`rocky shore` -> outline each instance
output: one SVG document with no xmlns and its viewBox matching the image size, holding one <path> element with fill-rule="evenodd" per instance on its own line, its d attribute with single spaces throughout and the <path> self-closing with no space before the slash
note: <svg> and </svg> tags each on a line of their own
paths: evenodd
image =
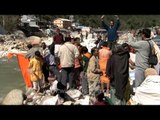
<svg viewBox="0 0 160 120">
<path fill-rule="evenodd" d="M 25 93 L 21 90 L 17 89 L 12 90 L 0 101 L 0 105 L 89 105 L 89 96 L 83 96 L 81 92 L 80 91 L 75 89 L 73 90 L 69 90 L 65 93 L 61 94 L 60 93 L 56 94 L 53 95 L 52 91 L 49 89 L 46 90 L 42 92 L 38 92 L 38 93 L 34 91 L 34 90 L 30 88 Z"/>
<path fill-rule="evenodd" d="M 27 44 L 29 43 L 28 38 L 23 36 L 24 37 L 16 37 L 12 34 L 10 35 L 1 35 L 0 38 L 0 58 L 5 57 L 6 57 L 9 52 L 14 53 L 26 53 L 28 49 L 27 48 Z M 50 38 L 43 37 L 45 38 L 41 38 L 42 42 L 44 42 L 48 45 L 51 44 L 52 40 L 51 36 Z"/>
</svg>

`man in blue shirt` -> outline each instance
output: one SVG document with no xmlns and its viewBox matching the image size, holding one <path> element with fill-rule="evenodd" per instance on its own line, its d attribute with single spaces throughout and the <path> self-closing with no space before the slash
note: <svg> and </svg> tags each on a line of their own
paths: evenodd
<svg viewBox="0 0 160 120">
<path fill-rule="evenodd" d="M 120 25 L 119 17 L 116 15 L 115 16 L 117 19 L 116 23 L 114 25 L 114 21 L 112 20 L 110 21 L 110 25 L 109 26 L 104 23 L 104 15 L 101 17 L 102 25 L 107 31 L 108 33 L 108 41 L 110 49 L 114 49 L 113 48 L 116 43 L 117 38 L 118 40 L 118 36 L 117 31 Z"/>
</svg>

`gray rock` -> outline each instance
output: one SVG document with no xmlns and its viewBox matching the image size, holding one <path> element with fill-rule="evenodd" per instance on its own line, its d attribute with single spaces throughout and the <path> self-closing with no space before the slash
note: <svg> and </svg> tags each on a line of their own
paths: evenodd
<svg viewBox="0 0 160 120">
<path fill-rule="evenodd" d="M 72 105 L 74 103 L 71 101 L 67 101 L 62 104 L 64 105 Z"/>
<path fill-rule="evenodd" d="M 56 105 L 58 101 L 58 95 L 56 96 L 45 96 L 40 103 L 40 105 Z"/>
<path fill-rule="evenodd" d="M 69 90 L 66 92 L 70 97 L 74 99 L 79 98 L 82 94 L 79 90 L 75 89 L 71 90 Z"/>
<path fill-rule="evenodd" d="M 15 90 L 12 90 L 7 94 L 2 103 L 2 105 L 22 105 L 23 103 L 24 98 L 23 91 L 18 89 L 13 89 Z"/>
</svg>

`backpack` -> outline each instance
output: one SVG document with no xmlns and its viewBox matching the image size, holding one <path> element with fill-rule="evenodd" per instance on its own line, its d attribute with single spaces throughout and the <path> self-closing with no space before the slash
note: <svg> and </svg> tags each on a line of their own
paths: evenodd
<svg viewBox="0 0 160 120">
<path fill-rule="evenodd" d="M 153 47 L 153 51 L 150 44 L 148 40 L 147 42 L 149 43 L 150 49 L 149 57 L 148 61 L 152 68 L 154 65 L 157 65 L 158 61 L 157 55 L 155 53 L 155 49 Z"/>
</svg>

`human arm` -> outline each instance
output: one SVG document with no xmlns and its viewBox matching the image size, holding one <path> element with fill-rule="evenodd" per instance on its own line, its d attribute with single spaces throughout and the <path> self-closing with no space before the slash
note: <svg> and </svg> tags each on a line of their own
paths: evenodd
<svg viewBox="0 0 160 120">
<path fill-rule="evenodd" d="M 117 30 L 120 26 L 120 21 L 118 15 L 115 15 L 115 16 L 117 20 L 115 26 L 115 27 Z"/>
<path fill-rule="evenodd" d="M 132 48 L 136 49 L 136 50 L 141 48 L 142 44 L 139 43 L 141 42 L 128 42 L 126 43 L 132 47 Z"/>
<path fill-rule="evenodd" d="M 104 15 L 102 15 L 101 18 L 102 25 L 107 31 L 109 29 L 108 24 L 107 26 L 104 22 Z"/>
<path fill-rule="evenodd" d="M 129 66 L 131 69 L 135 69 L 135 64 L 130 58 L 129 60 Z"/>
<path fill-rule="evenodd" d="M 98 68 L 97 69 L 97 64 L 95 60 L 94 59 L 90 59 L 89 63 L 90 61 L 89 65 L 90 63 L 90 69 L 92 73 L 99 74 L 103 72 Z"/>
<path fill-rule="evenodd" d="M 32 58 L 29 62 L 28 67 L 29 73 L 32 74 L 33 74 L 34 70 L 33 69 L 33 61 Z"/>
<path fill-rule="evenodd" d="M 78 49 L 75 45 L 74 51 L 75 55 L 75 58 L 78 58 L 80 54 Z"/>
</svg>

